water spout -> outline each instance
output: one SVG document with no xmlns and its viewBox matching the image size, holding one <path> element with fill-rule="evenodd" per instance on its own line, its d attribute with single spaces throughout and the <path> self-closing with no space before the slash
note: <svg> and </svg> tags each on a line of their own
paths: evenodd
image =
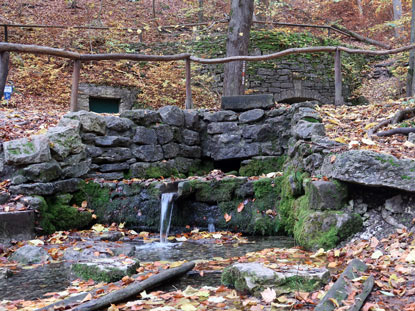
<svg viewBox="0 0 415 311">
<path fill-rule="evenodd" d="M 172 216 L 173 205 L 173 199 L 176 193 L 163 193 L 161 197 L 161 209 L 160 230 L 160 243 L 167 243 L 167 239 L 170 227 L 171 220 Z"/>
<path fill-rule="evenodd" d="M 215 232 L 216 231 L 215 226 L 213 223 L 209 223 L 208 226 L 208 231 L 211 232 Z"/>
</svg>

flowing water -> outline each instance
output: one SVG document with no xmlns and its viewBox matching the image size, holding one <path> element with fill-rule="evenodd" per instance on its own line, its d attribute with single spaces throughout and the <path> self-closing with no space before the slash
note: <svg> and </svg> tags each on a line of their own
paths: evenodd
<svg viewBox="0 0 415 311">
<path fill-rule="evenodd" d="M 226 244 L 222 245 L 214 244 L 203 244 L 191 242 L 171 243 L 152 243 L 141 245 L 136 245 L 136 253 L 135 257 L 141 261 L 159 261 L 163 260 L 174 261 L 204 259 L 211 259 L 215 257 L 230 258 L 228 257 L 242 256 L 249 252 L 258 251 L 267 248 L 287 248 L 292 247 L 294 243 L 292 239 L 285 237 L 248 237 L 250 243 L 242 244 Z M 70 268 L 62 263 L 60 264 L 52 264 L 46 265 L 32 269 L 21 269 L 8 279 L 0 279 L 0 301 L 4 299 L 11 300 L 23 299 L 30 300 L 41 298 L 45 293 L 62 291 L 66 289 L 75 276 L 70 273 Z M 196 274 L 177 280 L 179 281 L 162 289 L 169 290 L 175 287 L 180 288 L 184 288 L 188 285 L 197 286 L 209 285 L 217 287 L 220 283 L 220 274 L 205 275 L 203 278 Z"/>
<path fill-rule="evenodd" d="M 160 243 L 167 243 L 167 239 L 170 228 L 173 206 L 174 206 L 174 202 L 173 200 L 176 193 L 163 193 L 161 197 L 161 207 L 160 228 Z"/>
</svg>

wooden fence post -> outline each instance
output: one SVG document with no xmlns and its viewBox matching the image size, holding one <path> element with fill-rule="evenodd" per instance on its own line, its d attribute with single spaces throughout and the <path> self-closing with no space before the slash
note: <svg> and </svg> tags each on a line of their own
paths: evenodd
<svg viewBox="0 0 415 311">
<path fill-rule="evenodd" d="M 186 66 L 185 64 L 186 70 L 186 96 L 185 105 L 186 109 L 192 109 L 193 107 L 192 95 L 191 86 L 191 64 L 190 57 L 186 58 Z"/>
<path fill-rule="evenodd" d="M 81 61 L 79 60 L 74 60 L 74 65 L 72 79 L 71 99 L 70 107 L 70 111 L 72 112 L 77 111 L 78 107 L 78 93 L 79 85 L 80 73 Z"/>
<path fill-rule="evenodd" d="M 1 100 L 4 94 L 4 89 L 7 82 L 8 71 L 9 67 L 9 52 L 5 51 L 7 52 L 1 52 L 0 55 L 0 100 Z"/>
<path fill-rule="evenodd" d="M 341 51 L 338 49 L 336 49 L 335 56 L 335 105 L 338 106 L 343 104 L 344 103 L 342 95 L 342 82 L 341 61 Z"/>
</svg>

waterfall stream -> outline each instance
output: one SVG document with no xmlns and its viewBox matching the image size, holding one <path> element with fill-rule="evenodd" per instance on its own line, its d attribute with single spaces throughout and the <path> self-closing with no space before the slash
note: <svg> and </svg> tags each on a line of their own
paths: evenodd
<svg viewBox="0 0 415 311">
<path fill-rule="evenodd" d="M 161 208 L 160 229 L 160 243 L 167 243 L 168 234 L 169 232 L 174 202 L 173 198 L 176 193 L 163 193 L 161 197 Z"/>
</svg>

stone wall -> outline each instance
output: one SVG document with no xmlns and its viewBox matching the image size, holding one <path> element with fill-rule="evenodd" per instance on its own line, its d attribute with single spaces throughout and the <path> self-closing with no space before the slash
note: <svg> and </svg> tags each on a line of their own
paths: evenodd
<svg viewBox="0 0 415 311">
<path fill-rule="evenodd" d="M 288 58 L 275 59 L 271 62 L 257 62 L 247 63 L 246 88 L 254 94 L 259 93 L 273 94 L 275 102 L 300 102 L 308 100 L 316 100 L 323 104 L 330 104 L 334 103 L 334 59 L 333 55 L 327 54 L 319 54 L 318 57 L 314 57 L 310 58 L 301 56 L 295 56 Z M 223 65 L 206 66 L 200 71 L 204 74 L 213 76 L 213 89 L 220 93 L 222 92 L 224 75 L 223 72 Z M 346 82 L 344 86 L 343 95 L 346 99 L 350 94 L 349 87 Z M 263 54 L 259 50 L 258 55 Z"/>
<path fill-rule="evenodd" d="M 118 87 L 108 86 L 102 85 L 84 84 L 80 84 L 79 88 L 78 97 L 78 110 L 82 110 L 89 111 L 89 105 L 90 97 L 100 98 L 119 99 L 119 111 L 121 112 L 132 109 L 137 100 L 137 95 L 139 92 L 139 90 L 134 88 Z"/>
<path fill-rule="evenodd" d="M 12 184 L 10 191 L 16 194 L 32 194 L 47 195 L 73 189 L 80 178 L 102 178 L 108 180 L 120 180 L 126 178 L 154 178 L 176 176 L 182 177 L 199 173 L 207 172 L 212 169 L 212 163 L 225 160 L 237 162 L 258 156 L 282 156 L 287 149 L 288 140 L 291 135 L 292 121 L 301 118 L 321 118 L 310 108 L 295 105 L 290 108 L 269 109 L 274 105 L 269 101 L 268 109 L 254 108 L 247 111 L 238 111 L 224 110 L 215 112 L 205 111 L 182 110 L 174 106 L 163 107 L 157 111 L 147 110 L 132 110 L 121 113 L 120 117 L 99 115 L 94 113 L 82 111 L 68 114 L 63 117 L 57 127 L 50 128 L 46 134 L 4 143 L 4 171 L 8 171 Z M 304 121 L 323 134 L 324 130 L 323 124 Z M 295 131 L 308 132 L 310 128 L 296 126 Z"/>
</svg>

